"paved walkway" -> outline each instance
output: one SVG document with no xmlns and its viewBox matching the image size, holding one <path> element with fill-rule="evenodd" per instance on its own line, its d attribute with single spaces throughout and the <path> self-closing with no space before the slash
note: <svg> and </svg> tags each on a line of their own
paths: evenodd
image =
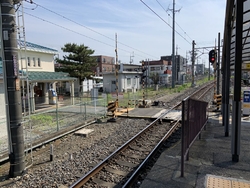
<svg viewBox="0 0 250 188">
<path fill-rule="evenodd" d="M 219 116 L 211 116 L 207 125 L 207 129 L 202 132 L 201 139 L 196 140 L 190 150 L 189 155 L 189 161 L 185 161 L 185 170 L 184 177 L 180 177 L 180 171 L 181 167 L 180 163 L 181 149 L 181 143 L 180 141 L 172 148 L 163 152 L 152 169 L 140 186 L 142 188 L 194 188 L 238 188 L 242 187 L 246 188 L 250 188 L 250 121 L 246 118 L 242 121 L 241 130 L 241 151 L 238 163 L 232 162 L 231 145 L 231 129 L 229 137 L 225 137 L 224 129 Z"/>
</svg>

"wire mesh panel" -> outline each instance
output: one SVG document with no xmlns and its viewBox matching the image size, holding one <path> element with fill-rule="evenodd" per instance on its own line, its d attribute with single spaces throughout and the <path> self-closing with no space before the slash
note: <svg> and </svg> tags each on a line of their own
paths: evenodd
<svg viewBox="0 0 250 188">
<path fill-rule="evenodd" d="M 74 98 L 74 104 L 70 103 L 71 98 L 65 99 L 63 101 L 56 101 L 56 104 L 52 105 L 45 103 L 40 103 L 40 108 L 35 110 L 36 111 L 29 116 L 24 116 L 22 124 L 23 124 L 23 129 L 24 139 L 25 143 L 33 143 L 41 139 L 45 139 L 49 136 L 53 134 L 57 134 L 61 130 L 69 129 L 73 126 L 77 126 L 89 121 L 94 120 L 106 115 L 106 109 L 107 103 L 106 98 L 95 98 L 93 101 L 89 98 L 81 98 L 77 97 L 79 98 Z M 0 154 L 8 150 L 8 138 L 6 120 L 0 122 L 0 127 L 6 128 L 5 134 L 0 134 Z M 25 145 L 32 146 L 31 144 L 27 144 Z M 28 150 L 31 148 L 24 148 Z M 3 133 L 4 131 L 0 132 Z"/>
</svg>

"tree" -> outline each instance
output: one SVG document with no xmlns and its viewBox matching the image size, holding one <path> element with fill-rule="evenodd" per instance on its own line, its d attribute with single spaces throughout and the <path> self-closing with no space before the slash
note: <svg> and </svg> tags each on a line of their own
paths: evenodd
<svg viewBox="0 0 250 188">
<path fill-rule="evenodd" d="M 150 79 L 152 80 L 153 84 L 157 85 L 158 83 L 159 85 L 159 73 L 158 72 L 154 72 L 150 74 Z"/>
<path fill-rule="evenodd" d="M 67 55 L 64 55 L 62 59 L 57 58 L 56 61 L 59 65 L 60 66 L 57 66 L 55 70 L 58 72 L 65 72 L 69 73 L 71 77 L 76 77 L 82 82 L 85 78 L 89 79 L 93 74 L 94 76 L 93 68 L 97 66 L 97 65 L 95 57 L 90 56 L 94 53 L 94 50 L 88 49 L 90 48 L 84 45 L 85 44 L 78 45 L 74 43 L 73 44 L 69 43 L 67 43 L 61 48 L 65 53 L 66 51 Z"/>
</svg>

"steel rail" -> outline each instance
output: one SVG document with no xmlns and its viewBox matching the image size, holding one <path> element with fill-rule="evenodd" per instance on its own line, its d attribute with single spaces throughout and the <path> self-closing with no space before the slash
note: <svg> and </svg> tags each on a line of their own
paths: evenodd
<svg viewBox="0 0 250 188">
<path fill-rule="evenodd" d="M 129 144 L 133 142 L 143 134 L 163 117 L 167 114 L 171 112 L 172 110 L 176 108 L 182 104 L 182 102 L 179 102 L 171 108 L 162 114 L 138 133 L 121 146 L 117 149 L 100 163 L 96 166 L 90 171 L 79 179 L 72 185 L 71 184 L 70 188 L 79 188 L 83 186 L 86 183 L 94 176 L 101 171 L 106 164 L 113 158 L 119 154 L 117 153 L 119 153 L 126 149 L 129 145 Z M 165 135 L 161 140 L 145 159 L 145 162 L 142 162 L 139 167 L 143 167 L 146 163 L 146 162 L 150 157 L 162 143 L 163 141 L 169 137 L 174 130 L 176 130 L 178 124 L 180 120 L 180 117 L 178 120 Z M 132 180 L 137 176 L 137 174 L 140 170 L 140 168 L 136 168 L 138 169 L 133 173 L 133 177 L 129 178 Z M 190 95 L 193 96 L 195 95 L 203 89 L 207 87 L 208 86 L 204 86 L 197 91 Z M 129 186 L 130 182 L 127 182 L 126 185 L 128 184 Z M 208 91 L 210 88 L 206 90 Z"/>
<path fill-rule="evenodd" d="M 141 164 L 130 177 L 127 181 L 122 187 L 123 188 L 129 187 L 134 183 L 136 179 L 139 175 L 140 171 L 147 163 L 161 146 L 164 142 L 165 140 L 169 138 L 174 131 L 178 128 L 178 125 L 181 119 L 181 117 L 179 117 L 179 118 L 171 128 L 165 135 L 161 140 L 150 153 Z M 212 84 L 197 98 L 199 99 L 205 95 L 213 86 L 213 84 Z M 200 91 L 195 92 L 195 94 L 192 94 L 192 96 L 196 94 L 207 86 L 204 87 L 199 90 Z"/>
<path fill-rule="evenodd" d="M 122 187 L 125 188 L 131 186 L 134 182 L 138 176 L 140 171 L 154 155 L 162 145 L 165 141 L 165 140 L 169 138 L 176 129 L 178 129 L 180 120 L 182 118 L 179 118 L 174 124 L 171 128 L 164 136 L 160 141 L 150 153 L 140 165 L 131 176 L 127 181 Z"/>
</svg>

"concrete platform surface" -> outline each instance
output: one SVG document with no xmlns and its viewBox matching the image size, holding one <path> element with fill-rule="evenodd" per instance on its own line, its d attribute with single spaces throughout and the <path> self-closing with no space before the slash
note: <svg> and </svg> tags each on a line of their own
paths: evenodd
<svg viewBox="0 0 250 188">
<path fill-rule="evenodd" d="M 219 114 L 208 117 L 209 121 L 205 130 L 201 132 L 201 140 L 197 139 L 192 146 L 189 153 L 189 161 L 185 161 L 184 173 L 184 177 L 181 177 L 181 141 L 177 142 L 173 147 L 164 151 L 158 159 L 154 166 L 152 167 L 145 180 L 141 183 L 140 188 L 232 188 L 250 188 L 250 121 L 244 120 L 241 125 L 241 134 L 240 149 L 239 162 L 232 162 L 231 143 L 231 124 L 230 127 L 229 137 L 225 137 L 224 127 L 222 125 Z"/>
</svg>

